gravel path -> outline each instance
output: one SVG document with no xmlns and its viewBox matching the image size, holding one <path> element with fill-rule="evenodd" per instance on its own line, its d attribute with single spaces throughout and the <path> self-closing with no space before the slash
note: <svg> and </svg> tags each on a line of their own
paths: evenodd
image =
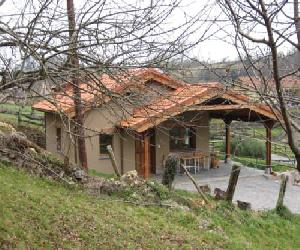
<svg viewBox="0 0 300 250">
<path fill-rule="evenodd" d="M 234 201 L 238 200 L 250 202 L 253 209 L 259 210 L 272 209 L 275 207 L 278 195 L 280 183 L 280 180 L 269 179 L 264 176 L 264 171 L 246 167 L 242 167 L 242 168 L 234 197 Z M 198 174 L 193 175 L 200 185 L 209 184 L 212 190 L 217 187 L 226 190 L 229 178 L 231 167 L 227 165 L 223 165 L 219 169 L 203 170 Z M 284 203 L 292 212 L 300 214 L 300 187 L 291 185 L 291 183 L 288 183 Z M 192 191 L 196 191 L 196 189 L 188 178 L 184 175 L 180 175 L 175 178 L 174 184 L 176 189 L 182 189 Z"/>
</svg>

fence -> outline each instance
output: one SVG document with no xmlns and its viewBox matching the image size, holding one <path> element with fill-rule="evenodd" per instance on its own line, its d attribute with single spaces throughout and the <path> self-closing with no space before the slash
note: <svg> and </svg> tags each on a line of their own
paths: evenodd
<svg viewBox="0 0 300 250">
<path fill-rule="evenodd" d="M 44 117 L 45 116 L 34 113 L 34 111 L 30 113 L 23 112 L 22 113 L 21 108 L 18 110 L 13 110 L 9 108 L 1 107 L 0 108 L 0 114 L 4 114 L 8 115 L 15 116 L 17 123 L 16 125 L 20 126 L 22 123 L 35 125 L 40 126 L 42 126 L 44 122 Z"/>
<path fill-rule="evenodd" d="M 234 161 L 239 162 L 244 165 L 250 167 L 263 170 L 266 168 L 265 160 L 263 159 L 251 156 L 237 156 L 233 154 L 230 158 Z M 272 160 L 272 165 L 274 170 L 277 171 L 282 171 L 286 169 L 292 168 L 296 168 L 295 167 L 296 162 L 295 159 L 291 157 L 288 161 L 278 161 Z M 223 159 L 225 159 L 225 152 L 222 151 L 219 145 L 224 141 L 222 140 L 211 140 L 210 143 L 210 152 L 214 152 L 217 153 L 218 158 L 222 160 Z"/>
</svg>

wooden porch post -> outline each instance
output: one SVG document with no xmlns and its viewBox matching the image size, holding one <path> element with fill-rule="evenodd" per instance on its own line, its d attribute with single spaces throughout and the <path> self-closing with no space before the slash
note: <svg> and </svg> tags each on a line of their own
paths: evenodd
<svg viewBox="0 0 300 250">
<path fill-rule="evenodd" d="M 123 130 L 121 129 L 119 133 L 120 141 L 120 161 L 121 173 L 123 176 L 124 172 L 124 147 Z"/>
<path fill-rule="evenodd" d="M 225 152 L 225 163 L 229 163 L 230 162 L 231 152 L 231 139 L 230 128 L 231 120 L 224 120 L 225 124 L 225 141 L 226 139 L 225 144 L 226 142 L 225 147 L 226 145 Z"/>
<path fill-rule="evenodd" d="M 265 172 L 267 173 L 271 173 L 272 171 L 271 153 L 271 149 L 272 133 L 272 128 L 274 124 L 274 122 L 265 122 L 264 125 L 266 129 L 266 167 Z"/>
<path fill-rule="evenodd" d="M 144 171 L 144 177 L 146 180 L 149 176 L 150 170 L 150 136 L 148 132 L 147 131 L 144 135 L 144 141 L 143 139 L 144 145 L 144 165 L 143 163 Z"/>
</svg>

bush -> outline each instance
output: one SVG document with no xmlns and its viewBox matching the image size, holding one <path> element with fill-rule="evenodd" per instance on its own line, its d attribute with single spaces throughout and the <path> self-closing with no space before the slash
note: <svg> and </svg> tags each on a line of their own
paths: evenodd
<svg viewBox="0 0 300 250">
<path fill-rule="evenodd" d="M 163 185 L 154 180 L 150 180 L 152 181 L 146 181 L 147 186 L 149 186 L 152 190 L 157 195 L 160 200 L 165 200 L 170 198 L 170 191 Z"/>
<path fill-rule="evenodd" d="M 162 184 L 166 186 L 170 189 L 172 188 L 172 184 L 174 180 L 176 172 L 176 169 L 179 163 L 179 159 L 177 155 L 175 154 L 169 154 L 166 160 L 165 167 L 162 180 Z"/>
<path fill-rule="evenodd" d="M 277 207 L 275 210 L 276 213 L 283 218 L 288 219 L 286 220 L 291 220 L 293 218 L 293 214 L 292 213 L 286 206 L 282 205 L 282 206 Z"/>
<path fill-rule="evenodd" d="M 250 139 L 241 140 L 237 138 L 234 138 L 231 142 L 231 149 L 232 155 L 241 156 L 245 156 L 263 159 L 265 159 L 265 146 L 264 142 L 255 139 L 249 138 Z M 225 152 L 225 142 L 223 142 L 222 145 L 221 150 Z"/>
</svg>

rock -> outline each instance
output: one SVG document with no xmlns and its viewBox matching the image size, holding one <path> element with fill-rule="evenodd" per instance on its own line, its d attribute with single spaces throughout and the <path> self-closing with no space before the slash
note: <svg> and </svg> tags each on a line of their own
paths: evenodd
<svg viewBox="0 0 300 250">
<path fill-rule="evenodd" d="M 37 152 L 34 148 L 30 147 L 32 148 L 29 148 L 30 151 L 34 153 L 38 153 Z"/>
<path fill-rule="evenodd" d="M 266 175 L 270 175 L 271 173 L 271 168 L 270 167 L 266 167 L 265 169 L 265 173 Z"/>
<path fill-rule="evenodd" d="M 203 192 L 209 194 L 211 193 L 211 189 L 209 185 L 207 184 L 205 185 L 199 186 L 199 187 L 202 191 Z"/>
<path fill-rule="evenodd" d="M 74 175 L 77 181 L 78 180 L 83 180 L 86 174 L 85 173 L 83 170 L 76 170 L 74 173 Z"/>
<path fill-rule="evenodd" d="M 211 226 L 211 222 L 207 220 L 203 219 L 205 220 L 202 220 L 199 224 L 199 229 L 202 230 L 206 230 Z"/>
<path fill-rule="evenodd" d="M 206 202 L 202 199 L 191 199 L 190 201 L 190 205 L 192 205 L 192 207 L 197 208 L 205 206 Z"/>
<path fill-rule="evenodd" d="M 125 183 L 129 185 L 140 185 L 145 182 L 141 179 L 139 177 L 136 170 L 132 170 L 134 171 L 130 171 L 126 173 L 120 177 L 120 181 Z"/>
<path fill-rule="evenodd" d="M 0 159 L 1 161 L 10 163 L 11 161 L 12 160 L 5 156 L 0 156 Z"/>
<path fill-rule="evenodd" d="M 184 211 L 190 211 L 190 208 L 186 206 L 178 204 L 178 203 L 172 200 L 163 200 L 162 202 L 161 200 L 161 205 L 170 207 L 171 208 L 180 209 Z"/>
<path fill-rule="evenodd" d="M 16 159 L 16 157 L 15 153 L 11 152 L 9 154 L 9 158 L 12 159 Z"/>
<path fill-rule="evenodd" d="M 24 162 L 24 160 L 23 159 L 19 159 L 14 163 L 20 168 L 23 166 Z"/>
<path fill-rule="evenodd" d="M 237 200 L 238 207 L 243 210 L 251 210 L 251 203 Z"/>
<path fill-rule="evenodd" d="M 222 200 L 226 198 L 226 191 L 224 191 L 219 188 L 215 188 L 214 192 L 215 196 L 215 199 L 220 200 Z"/>
<path fill-rule="evenodd" d="M 63 178 L 65 174 L 64 171 L 62 171 L 59 173 L 59 177 L 62 178 Z"/>
<path fill-rule="evenodd" d="M 3 154 L 8 154 L 9 152 L 10 151 L 6 148 L 0 148 L 0 152 Z"/>
<path fill-rule="evenodd" d="M 299 171 L 295 170 L 294 172 L 293 170 L 290 174 L 292 185 L 295 185 L 300 186 L 300 175 Z"/>
<path fill-rule="evenodd" d="M 1 122 L 0 123 L 0 131 L 5 132 L 11 132 L 9 133 L 13 132 L 16 132 L 15 128 L 11 125 L 7 123 Z"/>
<path fill-rule="evenodd" d="M 110 195 L 117 192 L 120 192 L 126 188 L 128 186 L 124 182 L 111 180 L 104 180 L 102 183 L 101 187 L 100 185 L 100 193 L 104 193 Z"/>
</svg>

